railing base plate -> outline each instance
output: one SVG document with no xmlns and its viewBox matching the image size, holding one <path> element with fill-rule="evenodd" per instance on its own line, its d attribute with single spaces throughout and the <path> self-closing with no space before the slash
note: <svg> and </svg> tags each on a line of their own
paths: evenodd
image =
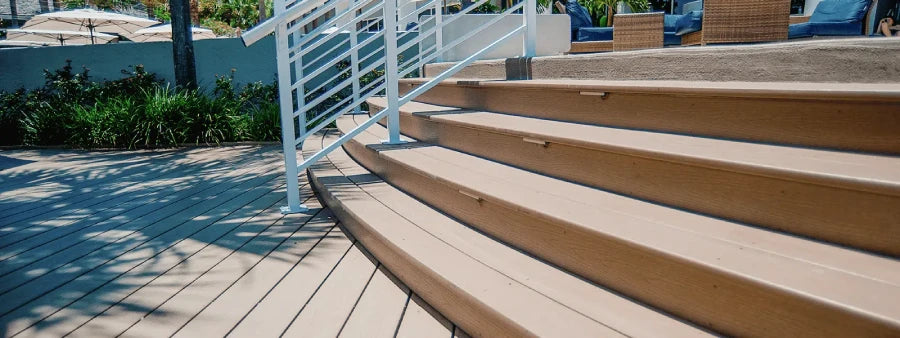
<svg viewBox="0 0 900 338">
<path fill-rule="evenodd" d="M 388 145 L 398 145 L 408 143 L 411 141 L 400 139 L 399 141 L 393 142 L 389 140 L 381 140 L 381 144 Z"/>
<path fill-rule="evenodd" d="M 300 213 L 304 213 L 309 211 L 309 209 L 305 204 L 301 204 L 299 207 L 295 208 L 291 208 L 291 206 L 284 206 L 280 207 L 280 212 L 285 215 L 290 214 Z"/>
</svg>

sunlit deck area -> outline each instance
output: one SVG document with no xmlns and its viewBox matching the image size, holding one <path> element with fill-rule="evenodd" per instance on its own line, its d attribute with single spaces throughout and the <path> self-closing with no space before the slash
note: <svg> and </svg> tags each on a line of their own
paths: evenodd
<svg viewBox="0 0 900 338">
<path fill-rule="evenodd" d="M 302 198 L 311 209 L 310 213 L 282 215 L 278 209 L 285 204 L 283 161 L 279 146 L 265 145 L 129 152 L 123 151 L 17 150 L 0 152 L 0 333 L 5 337 L 58 336 L 227 336 L 450 336 L 463 334 L 388 272 L 348 234 L 334 216 L 312 194 L 305 181 L 301 181 Z"/>
</svg>

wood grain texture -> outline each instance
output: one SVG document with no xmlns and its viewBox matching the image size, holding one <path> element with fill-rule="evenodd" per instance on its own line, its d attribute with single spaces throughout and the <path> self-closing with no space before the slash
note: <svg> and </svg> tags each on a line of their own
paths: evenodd
<svg viewBox="0 0 900 338">
<path fill-rule="evenodd" d="M 749 141 L 896 154 L 900 153 L 900 113 L 900 91 L 890 85 L 879 91 L 877 86 L 854 85 L 850 86 L 797 84 L 792 88 L 782 84 L 772 84 L 769 90 L 764 84 L 723 84 L 705 83 L 692 86 L 684 82 L 598 81 L 561 81 L 535 80 L 527 81 L 442 83 L 417 98 L 420 102 L 461 108 L 521 115 L 554 120 Z M 401 92 L 408 91 L 421 80 L 405 80 L 400 87 Z M 606 95 L 582 95 L 583 92 L 602 93 Z"/>
<path fill-rule="evenodd" d="M 351 141 L 346 147 L 356 159 L 396 186 L 491 235 L 594 281 L 717 331 L 733 335 L 758 336 L 772 334 L 839 336 L 856 334 L 891 335 L 900 331 L 900 315 L 887 298 L 897 294 L 897 284 L 883 282 L 766 251 L 744 243 L 707 237 L 693 225 L 722 222 L 626 199 L 527 173 L 426 145 L 376 150 Z M 870 263 L 896 266 L 897 262 L 870 256 Z M 377 125 L 368 129 L 376 140 L 384 130 Z M 474 193 L 479 200 L 460 193 L 461 189 Z M 575 190 L 557 189 L 567 185 Z"/>
<path fill-rule="evenodd" d="M 672 206 L 895 256 L 900 254 L 900 172 L 889 169 L 900 167 L 900 160 L 890 157 L 850 154 L 697 138 L 678 135 L 658 134 L 532 119 L 523 117 L 460 110 L 411 102 L 401 108 L 401 130 L 417 139 L 552 176 Z M 371 99 L 369 105 L 381 109 L 383 99 Z M 530 138 L 549 143 L 542 145 L 524 141 Z"/>
<path fill-rule="evenodd" d="M 335 164 L 324 163 L 309 172 L 320 194 L 349 230 L 367 249 L 393 273 L 430 304 L 467 332 L 480 336 L 525 336 L 561 333 L 570 336 L 610 336 L 618 333 L 538 293 L 508 277 L 500 274 L 421 229 L 358 189 L 393 189 L 371 175 L 359 175 L 345 176 L 326 166 L 344 168 L 354 165 L 348 162 L 353 160 L 336 150 L 327 157 Z"/>
</svg>

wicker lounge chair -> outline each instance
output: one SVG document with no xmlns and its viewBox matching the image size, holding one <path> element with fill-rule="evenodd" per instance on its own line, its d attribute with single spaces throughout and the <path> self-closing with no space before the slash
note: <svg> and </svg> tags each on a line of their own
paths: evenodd
<svg viewBox="0 0 900 338">
<path fill-rule="evenodd" d="M 856 36 L 864 34 L 863 23 L 869 7 L 869 0 L 826 0 L 819 3 L 810 17 L 808 17 L 808 22 L 791 24 L 789 28 L 789 35 L 790 39 L 819 36 Z"/>
<path fill-rule="evenodd" d="M 692 45 L 714 43 L 742 43 L 786 40 L 788 36 L 788 31 L 790 7 L 790 0 L 704 0 L 703 7 L 702 30 L 688 34 L 682 35 L 682 45 Z"/>
</svg>

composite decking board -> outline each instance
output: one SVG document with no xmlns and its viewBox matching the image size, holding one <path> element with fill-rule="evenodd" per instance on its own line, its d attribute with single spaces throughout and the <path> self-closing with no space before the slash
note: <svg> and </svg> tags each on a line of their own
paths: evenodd
<svg viewBox="0 0 900 338">
<path fill-rule="evenodd" d="M 108 257 L 114 259 L 94 271 L 114 269 L 115 277 L 105 277 L 95 271 L 82 274 L 37 300 L 33 312 L 21 312 L 24 316 L 9 324 L 7 316 L 0 318 L 0 335 L 11 335 L 30 322 L 45 318 L 18 336 L 59 336 L 71 332 L 71 336 L 112 336 L 122 332 L 132 336 L 169 336 L 192 318 L 199 320 L 204 314 L 221 313 L 237 309 L 237 319 L 232 323 L 217 322 L 212 324 L 226 326 L 225 333 L 241 320 L 248 325 L 238 327 L 231 335 L 256 335 L 254 321 L 283 311 L 288 314 L 280 333 L 315 291 L 318 299 L 335 299 L 324 295 L 342 295 L 322 290 L 343 290 L 343 277 L 326 278 L 351 247 L 352 239 L 336 226 L 327 208 L 314 215 L 282 215 L 275 210 L 284 201 L 283 188 L 278 191 L 280 162 L 274 158 L 265 168 L 242 169 L 220 176 L 222 182 L 210 183 L 204 188 L 179 190 L 170 194 L 185 198 L 185 206 L 172 198 L 161 199 L 153 203 L 167 206 L 141 209 L 147 213 L 134 221 L 143 226 L 163 222 L 165 226 L 141 228 L 140 236 L 108 238 L 123 243 L 88 253 L 87 260 Z M 396 328 L 407 297 L 405 287 L 389 280 L 382 269 L 375 270 L 376 263 L 367 258 L 363 262 L 371 266 L 371 271 L 363 272 L 348 266 L 342 269 L 368 281 L 369 296 L 360 288 L 343 315 L 324 325 L 352 331 L 366 309 L 373 314 L 394 313 L 396 318 L 387 321 L 390 327 Z M 289 309 L 273 306 L 271 300 L 297 294 L 304 282 L 309 286 L 306 298 Z M 400 301 L 386 302 L 381 291 L 400 296 Z M 182 171 L 183 175 L 211 177 L 208 171 L 192 173 Z M 64 245 L 80 236 L 72 235 L 55 242 Z M 151 236 L 155 242 L 165 242 L 158 246 L 143 245 Z M 85 270 L 90 267 L 70 264 L 62 267 Z M 316 210 L 315 199 L 305 201 Z M 318 308 L 316 300 L 310 300 L 311 309 Z M 302 187 L 304 196 L 310 196 L 308 188 Z M 45 301 L 51 297 L 59 299 L 58 303 Z M 187 212 L 198 207 L 207 211 Z M 444 327 L 442 337 L 451 333 Z M 278 156 L 275 147 L 268 150 Z M 244 176 L 258 177 L 255 181 Z"/>
<path fill-rule="evenodd" d="M 143 186 L 152 185 L 158 180 L 168 177 L 177 177 L 183 174 L 191 174 L 195 171 L 205 169 L 200 165 L 209 163 L 202 159 L 182 163 L 174 161 L 172 169 L 164 169 L 146 168 L 150 175 L 143 177 L 120 177 L 85 181 L 85 185 L 100 186 L 100 189 L 85 189 L 81 187 L 72 187 L 80 191 L 70 195 L 64 194 L 30 206 L 30 210 L 24 211 L 2 221 L 5 225 L 3 229 L 10 227 L 36 217 L 51 219 L 66 215 L 79 214 L 75 217 L 106 207 L 113 206 L 133 197 L 153 192 L 140 190 Z M 242 155 L 238 153 L 221 160 L 227 163 L 244 159 Z M 5 241 L 6 236 L 11 231 L 4 231 L 0 241 Z M 114 184 L 108 184 L 107 180 L 113 180 Z M 73 200 L 73 202 L 65 202 L 61 200 Z"/>
<path fill-rule="evenodd" d="M 422 207 L 420 201 L 393 188 L 370 186 L 364 186 L 361 188 L 374 197 L 391 206 L 391 208 L 429 233 L 493 269 L 570 308 L 618 331 L 631 336 L 652 336 L 656 335 L 677 336 L 703 336 L 709 334 L 699 329 L 642 304 L 600 287 L 595 284 L 570 274 L 483 234 L 455 220 L 448 218 L 435 209 Z M 377 142 L 381 136 L 365 132 L 355 140 Z M 365 119 L 363 115 L 356 119 Z"/>
<path fill-rule="evenodd" d="M 200 156 L 196 158 L 178 159 L 174 160 L 166 158 L 148 159 L 146 165 L 134 165 L 123 168 L 117 168 L 120 172 L 100 177 L 85 177 L 68 187 L 72 190 L 43 198 L 38 203 L 31 203 L 7 209 L 0 221 L 7 223 L 15 222 L 52 210 L 60 209 L 69 206 L 62 199 L 70 199 L 86 195 L 91 195 L 104 192 L 98 189 L 113 190 L 123 187 L 127 188 L 132 180 L 147 181 L 170 172 L 179 172 L 182 165 L 190 165 L 205 162 L 205 156 Z M 101 188 L 91 188 L 97 186 Z M 111 184 L 108 182 L 116 182 Z"/>
<path fill-rule="evenodd" d="M 396 281 L 394 276 L 382 266 L 381 266 L 372 278 L 341 329 L 339 337 L 393 337 L 396 332 L 398 324 L 409 299 L 409 289 L 399 281 Z"/>
<path fill-rule="evenodd" d="M 430 179 L 436 179 L 457 189 L 466 189 L 469 195 L 479 196 L 479 204 L 486 208 L 512 208 L 512 213 L 523 212 L 545 223 L 570 224 L 571 230 L 580 232 L 584 230 L 618 238 L 632 245 L 643 246 L 670 256 L 678 261 L 716 269 L 745 283 L 765 280 L 764 286 L 808 303 L 817 303 L 828 308 L 832 315 L 838 312 L 859 318 L 868 317 L 868 324 L 893 326 L 897 316 L 894 298 L 899 295 L 894 285 L 821 265 L 756 249 L 749 243 L 738 243 L 708 236 L 691 228 L 694 223 L 724 222 L 637 201 L 534 174 L 438 147 L 397 147 L 393 150 L 380 151 L 378 157 L 392 161 Z M 897 264 L 874 256 L 870 264 Z M 537 248 L 537 243 L 524 238 L 528 251 Z M 629 288 L 624 280 L 617 280 L 615 288 Z M 368 130 L 384 133 L 384 129 L 376 125 Z M 746 228 L 750 231 L 763 231 L 758 229 Z M 700 286 L 687 284 L 693 289 Z M 607 220 L 599 225 L 597 220 Z M 825 279 L 832 283 L 820 283 Z M 580 271 L 590 274 L 592 270 Z"/>
<path fill-rule="evenodd" d="M 18 188 L 29 186 L 39 186 L 59 180 L 58 173 L 65 172 L 69 177 L 64 178 L 63 181 L 78 179 L 77 175 L 96 174 L 99 168 L 101 173 L 111 174 L 120 171 L 121 167 L 136 163 L 144 163 L 153 158 L 166 158 L 176 152 L 187 152 L 184 150 L 162 153 L 134 154 L 122 154 L 111 156 L 105 156 L 96 152 L 80 154 L 72 151 L 57 151 L 61 154 L 69 154 L 74 156 L 49 157 L 37 156 L 29 156 L 30 151 L 0 151 L 1 156 L 33 162 L 0 171 L 0 183 L 6 184 L 11 187 Z M 120 155 L 122 160 L 117 160 Z M 195 152 L 199 150 L 189 150 Z"/>
<path fill-rule="evenodd" d="M 0 248 L 0 261 L 4 261 L 26 249 L 30 249 L 42 244 L 88 227 L 113 220 L 119 220 L 126 215 L 135 215 L 138 210 L 158 207 L 159 201 L 173 201 L 180 197 L 190 196 L 209 188 L 228 179 L 237 177 L 241 174 L 255 169 L 255 166 L 267 164 L 261 161 L 259 162 L 247 162 L 248 166 L 234 168 L 230 171 L 222 171 L 203 174 L 197 173 L 177 185 L 169 184 L 153 190 L 155 195 L 142 199 L 137 199 L 128 201 L 102 213 L 106 218 L 96 215 L 83 215 L 83 219 L 76 219 L 72 222 L 64 225 L 51 227 L 45 231 L 21 232 L 17 235 L 13 234 L 7 237 L 8 242 Z M 276 159 L 272 159 L 270 163 L 275 163 Z"/>
<path fill-rule="evenodd" d="M 296 315 L 283 333 L 282 337 L 336 337 L 360 298 L 364 290 L 377 271 L 377 266 L 357 244 L 353 246 L 328 277 Z"/>
<path fill-rule="evenodd" d="M 275 202 L 267 209 L 260 209 L 253 219 L 230 230 L 227 235 L 194 255 L 180 262 L 176 266 L 160 275 L 140 288 L 98 314 L 72 332 L 73 336 L 88 336 L 95 337 L 119 335 L 154 310 L 179 293 L 182 289 L 236 252 L 242 250 L 248 242 L 260 236 L 268 236 L 279 235 L 271 229 L 281 217 L 278 208 L 285 200 L 277 195 L 266 199 Z M 82 310 L 78 315 L 84 315 Z"/>
<path fill-rule="evenodd" d="M 115 216 L 120 213 L 129 212 L 131 208 L 153 202 L 162 197 L 167 197 L 166 193 L 170 190 L 177 190 L 181 188 L 190 188 L 192 184 L 201 183 L 207 180 L 229 175 L 235 172 L 235 168 L 240 168 L 242 164 L 260 164 L 256 162 L 238 161 L 226 167 L 211 171 L 202 171 L 198 168 L 169 174 L 165 176 L 175 176 L 167 180 L 155 179 L 151 181 L 133 185 L 134 189 L 149 188 L 144 191 L 134 191 L 134 193 L 121 196 L 116 200 L 110 200 L 93 206 L 84 213 L 76 213 L 72 210 L 66 215 L 57 217 L 52 213 L 41 215 L 39 221 L 29 222 L 24 228 L 17 232 L 9 234 L 0 240 L 0 252 L 7 252 L 10 246 L 19 245 L 21 241 L 54 232 L 65 232 L 77 227 L 73 223 L 98 223 L 106 219 L 103 215 Z M 0 261 L 9 258 L 8 254 L 0 254 Z"/>
<path fill-rule="evenodd" d="M 124 246 L 129 248 L 139 245 L 141 241 L 135 234 L 143 235 L 156 234 L 168 230 L 166 222 L 175 222 L 195 216 L 199 212 L 191 208 L 215 206 L 214 199 L 219 194 L 249 179 L 239 179 L 232 182 L 226 180 L 208 187 L 196 187 L 202 191 L 195 191 L 186 197 L 192 197 L 186 201 L 181 198 L 171 200 L 159 205 L 148 204 L 137 209 L 146 208 L 151 210 L 143 210 L 132 220 L 127 219 L 88 227 L 85 234 L 76 233 L 59 241 L 66 247 L 61 250 L 54 250 L 56 245 L 49 246 L 50 256 L 44 255 L 48 252 L 37 252 L 34 261 L 16 261 L 15 270 L 9 271 L 0 278 L 0 283 L 3 287 L 0 296 L 16 286 L 33 280 L 60 267 L 82 259 L 90 259 L 102 250 L 106 252 L 114 252 Z M 30 271 L 15 271 L 28 266 Z M 83 240 L 73 240 L 82 236 L 88 236 Z M 252 173 L 257 169 L 248 169 Z"/>
<path fill-rule="evenodd" d="M 353 240 L 347 237 L 339 227 L 335 226 L 318 242 L 305 244 L 286 243 L 286 247 L 299 251 L 293 259 L 266 259 L 239 280 L 234 287 L 228 289 L 177 334 L 188 337 L 207 332 L 226 334 L 237 337 L 253 336 L 270 337 L 281 335 L 288 327 L 297 314 L 330 276 L 351 248 Z M 229 323 L 219 328 L 215 328 L 220 322 Z"/>
<path fill-rule="evenodd" d="M 900 218 L 900 170 L 900 157 L 879 156 L 745 143 L 543 120 L 527 117 L 463 110 L 411 102 L 401 108 L 401 125 L 404 132 L 428 142 L 555 177 L 679 208 L 890 255 L 900 253 L 900 228 L 894 226 Z M 817 254 L 786 245 L 785 249 L 816 261 Z M 846 249 L 823 258 L 836 261 L 845 259 Z M 383 100 L 369 100 L 374 111 Z"/>
<path fill-rule="evenodd" d="M 218 267 L 223 264 L 229 264 L 226 260 L 235 255 L 242 255 L 246 256 L 250 253 L 269 259 L 279 260 L 279 255 L 289 256 L 298 254 L 284 249 L 282 241 L 305 240 L 316 240 L 327 233 L 333 226 L 327 209 L 322 210 L 314 198 L 307 198 L 306 202 L 315 213 L 292 216 L 286 222 L 277 209 L 283 199 L 264 212 L 264 222 L 256 227 L 265 227 L 264 232 L 257 235 L 260 229 L 253 229 L 243 225 L 234 230 L 233 240 L 242 242 L 237 248 L 232 249 L 233 245 L 207 248 L 202 256 L 198 256 L 196 262 L 187 261 L 143 289 L 125 300 L 128 305 L 107 311 L 100 317 L 95 318 L 77 332 L 90 332 L 101 333 L 105 331 L 116 335 L 121 334 L 153 313 L 158 311 L 176 297 L 196 297 L 187 288 L 202 279 L 209 283 L 208 273 L 216 273 Z M 259 299 L 250 292 L 252 288 L 242 289 L 244 298 L 253 301 Z M 146 311 L 136 311 L 131 304 L 146 304 Z M 178 327 L 172 322 L 157 325 L 164 326 L 174 331 Z M 207 284 L 209 288 L 226 285 L 230 282 Z M 194 313 L 185 313 L 183 320 L 187 320 Z M 234 325 L 232 323 L 220 322 L 224 326 Z M 96 334 L 85 333 L 86 336 L 96 336 Z M 275 251 L 266 251 L 276 246 Z M 254 285 L 262 285 L 259 280 Z M 307 236 L 301 239 L 300 234 Z"/>
<path fill-rule="evenodd" d="M 682 94 L 714 94 L 730 96 L 771 97 L 795 98 L 803 96 L 828 99 L 835 97 L 845 97 L 862 100 L 871 99 L 883 99 L 900 103 L 900 85 L 894 84 L 799 82 L 755 82 L 733 81 L 687 81 L 665 80 L 613 80 L 541 79 L 514 81 L 467 79 L 446 79 L 440 84 L 505 88 L 558 89 L 593 90 L 601 89 L 647 93 L 672 92 Z M 427 82 L 431 78 L 419 78 L 415 79 L 404 79 L 400 82 L 418 85 Z"/>
<path fill-rule="evenodd" d="M 707 91 L 702 87 L 638 89 L 609 86 L 542 86 L 541 80 L 504 83 L 448 82 L 439 84 L 415 99 L 422 102 L 550 119 L 642 130 L 652 130 L 673 133 L 756 142 L 795 145 L 828 149 L 840 149 L 873 153 L 900 155 L 900 140 L 895 135 L 900 126 L 900 117 L 894 113 L 900 105 L 897 97 L 878 95 L 875 91 L 857 90 L 844 93 L 839 89 L 831 90 L 787 91 L 759 89 L 749 86 L 743 91 L 740 84 L 724 92 L 718 89 Z M 408 92 L 417 80 L 409 80 L 400 83 L 400 93 Z M 850 87 L 856 84 L 831 84 L 835 88 Z M 773 85 L 789 86 L 793 83 L 781 83 Z"/>
<path fill-rule="evenodd" d="M 129 236 L 173 215 L 177 214 L 208 197 L 203 195 L 196 196 L 204 191 L 211 192 L 219 192 L 229 186 L 196 186 L 197 191 L 188 191 L 188 194 L 146 205 L 136 208 L 134 213 L 109 222 L 104 222 L 94 225 L 90 225 L 78 232 L 53 240 L 37 249 L 28 251 L 4 262 L 3 275 L 0 279 L 0 285 L 7 285 L 6 290 L 14 285 L 12 281 L 20 277 L 10 277 L 10 273 L 23 268 L 28 268 L 33 272 L 24 274 L 30 279 L 36 277 L 42 273 L 34 274 L 39 271 L 48 271 L 84 256 L 88 253 L 103 247 L 107 244 Z M 192 196 L 192 201 L 183 199 Z"/>
<path fill-rule="evenodd" d="M 900 166 L 900 157 L 884 156 L 741 142 L 635 130 L 621 129 L 512 115 L 462 109 L 415 102 L 410 102 L 399 109 L 436 121 L 451 123 L 473 128 L 490 130 L 506 134 L 531 136 L 539 140 L 589 148 L 659 157 L 669 160 L 716 166 L 749 173 L 762 173 L 783 178 L 792 178 L 803 181 L 896 195 L 900 195 L 900 171 L 892 169 Z M 383 97 L 368 100 L 381 108 L 386 104 Z"/>
<path fill-rule="evenodd" d="M 10 322 L 14 317 L 27 318 L 39 315 L 32 312 L 36 308 L 41 317 L 51 314 L 57 307 L 52 305 L 73 301 L 121 274 L 125 273 L 139 264 L 154 257 L 153 244 L 168 247 L 195 233 L 209 226 L 219 219 L 226 216 L 241 206 L 257 198 L 262 194 L 271 190 L 265 183 L 277 179 L 278 174 L 268 174 L 250 179 L 211 199 L 205 201 L 206 206 L 195 206 L 188 210 L 188 214 L 174 218 L 172 224 L 157 224 L 159 228 L 144 233 L 146 238 L 136 239 L 120 248 L 113 247 L 104 252 L 98 251 L 91 259 L 85 258 L 56 270 L 24 285 L 24 288 L 3 294 L 0 299 L 3 303 L 0 308 L 3 312 L 0 319 L 8 324 L 15 324 L 13 329 L 7 326 L 7 330 L 16 332 L 29 326 L 33 321 L 27 319 L 22 321 Z M 109 275 L 105 278 L 94 279 L 82 277 L 93 272 L 93 274 L 104 273 Z M 106 270 L 96 270 L 104 265 Z"/>
<path fill-rule="evenodd" d="M 266 267 L 276 268 L 280 265 L 290 265 L 299 260 L 323 242 L 331 243 L 328 233 L 339 232 L 325 210 L 317 216 L 316 224 L 309 224 L 287 236 L 280 242 L 268 240 L 251 243 L 250 250 L 243 250 L 231 256 L 180 291 L 178 296 L 172 298 L 124 332 L 123 336 L 170 336 L 174 334 L 187 335 L 200 326 L 199 336 L 209 335 L 218 331 L 220 336 L 229 332 L 249 309 L 261 299 L 261 295 L 281 276 L 274 271 L 265 271 Z M 294 215 L 288 215 L 288 220 L 278 226 L 296 231 L 296 225 L 291 225 Z M 227 321 L 222 318 L 217 318 L 211 322 L 204 322 L 209 315 L 215 313 L 234 320 Z M 220 307 L 220 303 L 235 307 L 231 308 Z M 287 312 L 292 309 L 280 309 Z"/>
<path fill-rule="evenodd" d="M 230 233 L 233 240 L 244 234 L 248 240 L 254 233 L 249 229 L 237 229 L 264 210 L 276 213 L 279 206 L 273 204 L 281 199 L 276 193 L 281 191 L 272 191 L 240 207 L 232 213 L 200 231 L 155 254 L 152 260 L 145 261 L 103 285 L 91 291 L 45 318 L 20 334 L 28 336 L 58 336 L 67 335 L 107 309 L 120 303 L 138 313 L 144 304 L 129 302 L 123 304 L 123 299 L 141 290 L 150 283 L 171 271 L 187 259 L 195 257 L 211 246 L 228 245 L 222 238 Z M 270 222 L 262 228 L 268 228 L 274 222 Z M 279 236 L 277 232 L 266 236 Z"/>
<path fill-rule="evenodd" d="M 400 338 L 442 337 L 448 337 L 452 335 L 453 324 L 451 323 L 417 295 L 412 294 L 409 300 L 398 327 L 395 337 Z"/>
<path fill-rule="evenodd" d="M 340 162 L 353 161 L 348 158 L 335 164 L 326 161 L 311 170 L 313 182 L 318 185 L 332 209 L 341 212 L 343 222 L 366 222 L 359 225 L 351 223 L 348 227 L 363 243 L 391 271 L 435 306 L 468 331 L 481 335 L 500 334 L 547 334 L 582 336 L 612 336 L 621 334 L 538 293 L 503 275 L 432 236 L 360 189 L 357 185 L 388 185 L 382 181 L 354 175 L 353 179 L 363 179 L 355 183 L 335 168 L 350 165 Z M 336 150 L 327 157 L 333 162 L 342 150 Z M 308 141 L 305 146 L 314 144 Z"/>
</svg>

